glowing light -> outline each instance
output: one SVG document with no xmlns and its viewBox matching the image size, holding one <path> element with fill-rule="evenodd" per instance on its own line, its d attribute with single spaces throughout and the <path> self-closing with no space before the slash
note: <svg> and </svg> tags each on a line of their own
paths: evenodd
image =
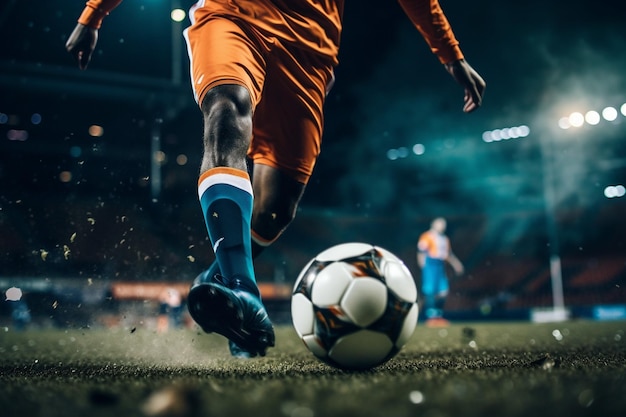
<svg viewBox="0 0 626 417">
<path fill-rule="evenodd" d="M 529 136 L 530 132 L 530 128 L 529 127 L 525 125 L 520 125 L 522 126 L 519 126 L 520 137 L 525 137 Z"/>
<path fill-rule="evenodd" d="M 558 125 L 560 128 L 565 130 L 570 128 L 571 127 L 572 127 L 568 117 L 561 117 L 558 122 Z"/>
<path fill-rule="evenodd" d="M 158 151 L 154 153 L 154 161 L 160 164 L 166 163 L 165 162 L 167 158 L 166 154 L 162 151 Z"/>
<path fill-rule="evenodd" d="M 409 399 L 411 403 L 416 404 L 421 404 L 424 400 L 424 396 L 422 392 L 418 391 L 411 391 L 409 394 Z"/>
<path fill-rule="evenodd" d="M 581 127 L 584 123 L 585 119 L 583 115 L 579 112 L 574 112 L 570 114 L 569 119 L 571 126 L 576 127 Z"/>
<path fill-rule="evenodd" d="M 104 130 L 102 126 L 96 125 L 91 125 L 88 130 L 89 135 L 93 137 L 102 137 L 104 133 Z"/>
<path fill-rule="evenodd" d="M 425 146 L 422 144 L 418 144 L 415 144 L 412 149 L 414 154 L 417 155 L 423 155 L 425 152 Z"/>
<path fill-rule="evenodd" d="M 179 154 L 176 159 L 177 164 L 181 166 L 182 166 L 186 165 L 188 161 L 188 157 L 184 154 Z"/>
<path fill-rule="evenodd" d="M 80 157 L 82 153 L 82 149 L 78 146 L 72 146 L 70 149 L 70 155 L 75 158 L 76 158 Z"/>
<path fill-rule="evenodd" d="M 600 115 L 597 111 L 591 110 L 592 111 L 588 111 L 585 115 L 585 121 L 590 125 L 597 125 L 600 121 Z"/>
<path fill-rule="evenodd" d="M 59 180 L 64 183 L 67 183 L 71 181 L 72 179 L 72 173 L 68 171 L 63 171 L 59 173 Z"/>
<path fill-rule="evenodd" d="M 7 114 L 1 113 L 0 114 L 0 124 L 6 124 L 8 122 L 9 118 Z"/>
<path fill-rule="evenodd" d="M 12 287 L 8 289 L 7 289 L 5 293 L 6 299 L 8 301 L 19 301 L 22 297 L 23 294 L 21 289 L 16 287 Z"/>
<path fill-rule="evenodd" d="M 7 131 L 7 136 L 8 140 L 15 141 L 26 141 L 28 138 L 28 131 L 24 130 L 11 129 Z"/>
<path fill-rule="evenodd" d="M 398 153 L 398 157 L 401 158 L 406 158 L 408 155 L 408 149 L 405 147 L 401 147 L 397 149 Z"/>
<path fill-rule="evenodd" d="M 625 103 L 621 105 L 620 110 L 621 114 L 624 116 L 626 116 L 626 103 Z"/>
<path fill-rule="evenodd" d="M 396 149 L 389 149 L 387 152 L 387 158 L 390 160 L 394 161 L 394 160 L 398 159 L 398 153 Z"/>
<path fill-rule="evenodd" d="M 607 107 L 602 110 L 602 116 L 605 120 L 609 121 L 613 121 L 617 119 L 618 114 L 617 110 L 613 107 Z"/>
<path fill-rule="evenodd" d="M 491 131 L 484 131 L 482 137 L 484 142 L 490 142 L 513 139 L 522 138 L 527 137 L 530 133 L 530 128 L 524 124 L 519 126 L 509 127 L 510 128 L 495 129 Z"/>
<path fill-rule="evenodd" d="M 510 138 L 515 139 L 520 137 L 521 135 L 521 131 L 520 127 L 513 127 L 508 129 L 508 134 Z"/>
<path fill-rule="evenodd" d="M 617 185 L 613 186 L 607 186 L 604 190 L 604 194 L 606 198 L 618 198 L 623 197 L 626 193 L 626 188 L 622 185 Z"/>
<path fill-rule="evenodd" d="M 184 20 L 186 16 L 186 14 L 184 10 L 180 9 L 176 8 L 178 9 L 173 9 L 171 12 L 171 19 L 176 22 L 180 22 Z"/>
<path fill-rule="evenodd" d="M 35 113 L 31 115 L 31 123 L 34 125 L 38 125 L 40 124 L 42 120 L 42 116 L 38 113 Z"/>
</svg>

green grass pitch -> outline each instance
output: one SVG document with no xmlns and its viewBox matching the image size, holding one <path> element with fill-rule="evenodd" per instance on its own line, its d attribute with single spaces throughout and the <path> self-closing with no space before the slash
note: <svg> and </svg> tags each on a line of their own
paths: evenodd
<svg viewBox="0 0 626 417">
<path fill-rule="evenodd" d="M 0 417 L 21 416 L 116 416 L 253 416 L 257 417 L 400 416 L 444 417 L 449 416 L 626 416 L 626 322 L 569 321 L 549 324 L 513 323 L 458 323 L 444 329 L 431 329 L 419 324 L 411 340 L 397 356 L 382 366 L 363 372 L 344 372 L 325 365 L 308 352 L 290 325 L 277 327 L 277 347 L 270 350 L 266 357 L 250 360 L 230 359 L 224 338 L 189 329 L 177 329 L 161 334 L 145 329 L 85 329 L 14 332 L 0 329 Z"/>
</svg>

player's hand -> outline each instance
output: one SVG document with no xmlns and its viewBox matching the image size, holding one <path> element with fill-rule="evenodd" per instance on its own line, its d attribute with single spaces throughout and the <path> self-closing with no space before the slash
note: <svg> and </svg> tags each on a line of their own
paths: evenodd
<svg viewBox="0 0 626 417">
<path fill-rule="evenodd" d="M 463 59 L 444 64 L 446 69 L 461 86 L 463 86 L 465 91 L 463 111 L 467 113 L 476 110 L 482 104 L 482 98 L 486 85 L 484 79 Z"/>
<path fill-rule="evenodd" d="M 96 47 L 98 36 L 98 30 L 93 28 L 88 27 L 82 24 L 78 23 L 69 37 L 65 46 L 67 51 L 77 59 L 79 67 L 82 71 L 86 69 L 91 59 L 92 54 Z"/>
</svg>

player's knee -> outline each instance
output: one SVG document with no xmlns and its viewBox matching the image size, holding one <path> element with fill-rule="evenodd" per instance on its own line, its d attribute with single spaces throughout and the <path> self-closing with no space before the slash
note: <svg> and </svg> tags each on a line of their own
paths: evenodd
<svg viewBox="0 0 626 417">
<path fill-rule="evenodd" d="M 219 165 L 233 166 L 244 160 L 252 131 L 252 107 L 248 91 L 243 87 L 236 85 L 221 85 L 213 88 L 207 93 L 202 102 L 202 110 L 204 118 L 204 132 L 205 156 L 209 161 L 208 166 Z"/>
<path fill-rule="evenodd" d="M 216 113 L 221 116 L 236 117 L 251 117 L 252 109 L 251 99 L 247 89 L 239 85 L 225 84 L 227 85 L 219 85 L 212 88 L 207 92 L 202 102 L 201 107 L 205 117 L 210 116 Z"/>
<path fill-rule="evenodd" d="M 295 210 L 293 210 L 288 207 L 278 209 L 267 207 L 255 208 L 252 224 L 253 229 L 259 237 L 269 242 L 276 240 L 292 221 L 295 217 Z"/>
</svg>

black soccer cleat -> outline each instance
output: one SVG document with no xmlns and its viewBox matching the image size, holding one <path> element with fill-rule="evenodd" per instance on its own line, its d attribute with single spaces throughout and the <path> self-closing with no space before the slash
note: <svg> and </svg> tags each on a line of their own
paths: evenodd
<svg viewBox="0 0 626 417">
<path fill-rule="evenodd" d="M 256 354 L 253 354 L 237 345 L 233 341 L 229 340 L 228 343 L 229 350 L 232 357 L 239 359 L 249 359 L 256 356 Z"/>
<path fill-rule="evenodd" d="M 273 347 L 275 343 L 275 338 L 273 326 L 260 299 L 254 295 L 238 287 L 236 280 L 234 288 L 229 288 L 216 280 L 206 283 L 198 282 L 193 285 L 188 296 L 188 308 L 191 316 L 201 327 L 207 333 L 217 333 L 225 337 L 252 357 L 257 355 L 264 356 L 268 347 Z"/>
</svg>

